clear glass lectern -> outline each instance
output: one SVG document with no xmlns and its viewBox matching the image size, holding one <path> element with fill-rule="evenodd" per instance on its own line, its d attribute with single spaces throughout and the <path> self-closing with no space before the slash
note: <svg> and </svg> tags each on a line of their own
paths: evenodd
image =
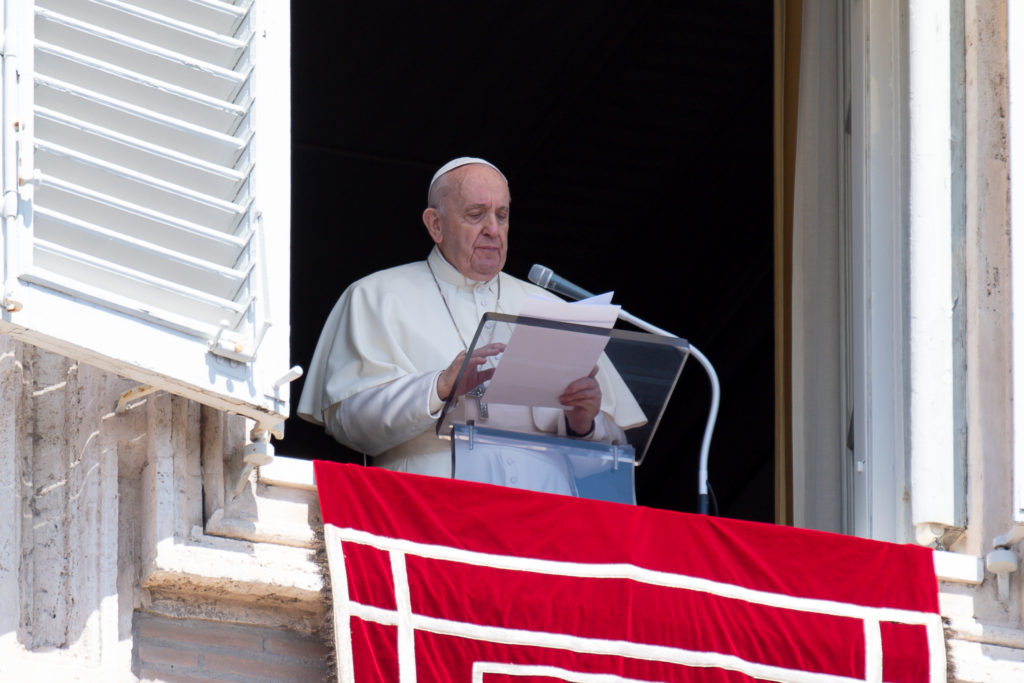
<svg viewBox="0 0 1024 683">
<path fill-rule="evenodd" d="M 643 333 L 488 312 L 481 320 L 451 394 L 436 425 L 437 436 L 451 441 L 453 478 L 635 504 L 634 471 L 643 462 L 690 350 L 686 340 Z M 587 376 L 596 364 L 603 397 L 602 407 L 615 417 L 599 416 L 592 433 L 580 437 L 570 434 L 558 396 L 572 380 Z M 486 360 L 481 366 L 470 362 L 476 352 Z"/>
</svg>

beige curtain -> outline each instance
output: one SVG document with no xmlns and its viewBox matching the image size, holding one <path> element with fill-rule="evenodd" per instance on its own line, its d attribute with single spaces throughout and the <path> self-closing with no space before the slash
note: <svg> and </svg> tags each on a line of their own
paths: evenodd
<svg viewBox="0 0 1024 683">
<path fill-rule="evenodd" d="M 792 433 L 790 423 L 791 391 L 791 344 L 792 306 L 791 302 L 793 193 L 796 151 L 797 109 L 799 92 L 802 0 L 774 0 L 774 95 L 773 118 L 774 194 L 775 400 L 775 523 L 791 525 L 793 520 L 792 475 Z"/>
</svg>

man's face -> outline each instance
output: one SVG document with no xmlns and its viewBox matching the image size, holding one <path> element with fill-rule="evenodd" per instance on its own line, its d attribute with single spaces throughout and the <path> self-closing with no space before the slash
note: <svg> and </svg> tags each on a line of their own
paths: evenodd
<svg viewBox="0 0 1024 683">
<path fill-rule="evenodd" d="M 510 193 L 505 181 L 496 170 L 480 164 L 471 164 L 451 171 L 448 175 L 449 189 L 443 200 L 443 210 L 428 209 L 424 212 L 423 219 L 428 231 L 446 259 L 464 276 L 479 281 L 489 280 L 502 270 L 505 264 L 509 223 Z"/>
</svg>

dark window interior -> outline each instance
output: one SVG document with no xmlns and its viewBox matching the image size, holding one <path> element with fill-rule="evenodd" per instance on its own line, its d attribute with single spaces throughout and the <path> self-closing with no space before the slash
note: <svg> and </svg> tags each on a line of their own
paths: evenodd
<svg viewBox="0 0 1024 683">
<path fill-rule="evenodd" d="M 770 522 L 773 514 L 772 75 L 772 4 L 745 0 L 643 0 L 634 2 L 320 3 L 292 3 L 292 361 L 307 367 L 324 319 L 347 283 L 374 270 L 426 257 L 431 244 L 420 219 L 429 178 L 440 164 L 458 155 L 483 156 L 499 166 L 510 180 L 513 206 L 507 272 L 524 279 L 532 263 L 541 263 L 593 292 L 615 291 L 615 301 L 634 314 L 690 340 L 708 356 L 721 378 L 723 403 L 712 446 L 710 476 L 721 515 Z M 638 499 L 644 505 L 686 511 L 696 510 L 697 464 L 709 400 L 709 385 L 698 363 L 687 365 L 645 464 L 637 472 Z M 292 418 L 277 452 L 302 457 L 350 461 L 356 458 L 315 426 Z M 301 379 L 293 385 L 293 406 L 302 390 Z"/>
</svg>

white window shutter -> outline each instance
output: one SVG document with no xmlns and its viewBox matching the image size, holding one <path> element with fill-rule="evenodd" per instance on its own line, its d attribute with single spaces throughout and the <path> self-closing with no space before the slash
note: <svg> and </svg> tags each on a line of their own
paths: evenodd
<svg viewBox="0 0 1024 683">
<path fill-rule="evenodd" d="M 6 0 L 4 36 L 4 306 L 2 332 L 219 408 L 250 415 L 269 426 L 287 416 L 288 383 L 277 383 L 288 371 L 288 293 L 290 193 L 289 3 L 265 0 Z"/>
</svg>

